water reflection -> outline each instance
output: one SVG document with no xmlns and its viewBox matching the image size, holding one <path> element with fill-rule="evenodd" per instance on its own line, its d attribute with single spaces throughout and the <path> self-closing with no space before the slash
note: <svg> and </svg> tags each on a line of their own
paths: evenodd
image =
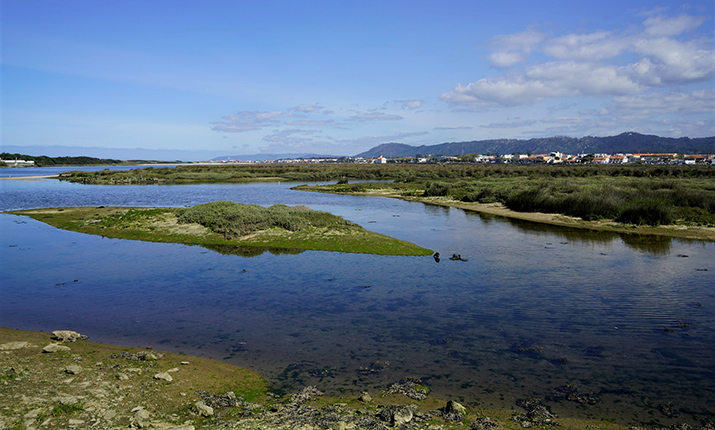
<svg viewBox="0 0 715 430">
<path fill-rule="evenodd" d="M 306 250 L 289 248 L 274 248 L 254 246 L 224 245 L 205 245 L 196 245 L 224 255 L 233 255 L 245 257 L 254 257 L 259 256 L 267 252 L 273 255 L 296 255 L 306 251 Z"/>
<path fill-rule="evenodd" d="M 677 240 L 662 241 L 564 229 L 384 198 L 330 195 L 290 191 L 285 184 L 115 187 L 37 182 L 12 185 L 2 184 L 3 205 L 10 208 L 91 205 L 155 205 L 180 206 L 225 199 L 246 203 L 304 205 L 341 215 L 374 231 L 404 239 L 441 252 L 445 257 L 458 252 L 469 262 L 444 259 L 437 265 L 431 257 L 378 256 L 311 251 L 270 251 L 224 247 L 211 248 L 110 239 L 59 230 L 24 217 L 0 215 L 0 275 L 2 292 L 0 323 L 9 327 L 45 330 L 70 328 L 89 334 L 93 340 L 157 348 L 213 357 L 259 370 L 279 390 L 289 391 L 311 383 L 332 394 L 351 394 L 362 389 L 379 390 L 402 377 L 419 376 L 439 395 L 480 407 L 513 407 L 515 398 L 554 395 L 554 389 L 568 383 L 599 396 L 599 405 L 581 407 L 568 402 L 551 405 L 560 415 L 603 416 L 634 425 L 656 420 L 666 425 L 676 423 L 660 416 L 657 404 L 673 402 L 686 411 L 681 419 L 698 425 L 691 415 L 711 415 L 715 396 L 715 244 Z"/>
</svg>

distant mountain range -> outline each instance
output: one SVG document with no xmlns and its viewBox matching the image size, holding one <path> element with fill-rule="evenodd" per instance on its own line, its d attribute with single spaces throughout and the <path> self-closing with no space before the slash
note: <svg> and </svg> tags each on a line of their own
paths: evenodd
<svg viewBox="0 0 715 430">
<path fill-rule="evenodd" d="M 384 143 L 355 156 L 358 157 L 374 157 L 383 156 L 388 158 L 401 157 L 413 157 L 419 155 L 437 155 L 454 156 L 466 154 L 500 154 L 529 153 L 536 154 L 547 153 L 555 151 L 568 154 L 579 154 L 604 153 L 608 154 L 623 153 L 676 153 L 699 154 L 715 154 L 715 137 L 695 138 L 672 138 L 641 134 L 633 132 L 627 132 L 616 136 L 602 137 L 587 136 L 580 138 L 575 138 L 562 136 L 543 138 L 535 138 L 526 140 L 510 139 L 504 139 L 458 142 L 454 142 L 431 145 L 414 146 L 398 143 Z"/>
</svg>

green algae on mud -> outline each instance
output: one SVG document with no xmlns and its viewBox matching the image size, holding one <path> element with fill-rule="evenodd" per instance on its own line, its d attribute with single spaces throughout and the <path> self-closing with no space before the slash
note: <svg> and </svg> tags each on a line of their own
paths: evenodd
<svg viewBox="0 0 715 430">
<path fill-rule="evenodd" d="M 303 207 L 290 208 L 283 205 L 275 205 L 270 208 L 226 202 L 214 202 L 187 209 L 173 208 L 101 207 L 78 207 L 20 210 L 7 213 L 27 216 L 61 229 L 113 238 L 159 242 L 199 245 L 223 252 L 251 256 L 267 251 L 280 253 L 289 250 L 312 250 L 385 255 L 401 255 L 420 256 L 431 255 L 432 251 L 408 242 L 372 232 L 332 214 Z M 238 220 L 233 212 L 225 212 L 226 207 L 242 212 Z"/>
<path fill-rule="evenodd" d="M 484 408 L 467 403 L 459 420 L 447 421 L 433 413 L 447 407 L 447 401 L 430 396 L 418 401 L 399 393 L 375 392 L 371 395 L 332 397 L 321 396 L 313 386 L 304 388 L 316 396 L 289 395 L 281 397 L 269 393 L 269 383 L 254 371 L 207 358 L 154 350 L 149 347 L 142 349 L 81 340 L 60 344 L 61 350 L 53 353 L 43 352 L 46 345 L 63 342 L 47 333 L 0 327 L 0 428 L 84 428 L 109 429 L 126 428 L 259 429 L 264 430 L 302 428 L 385 428 L 384 411 L 390 408 L 408 409 L 416 414 L 407 428 L 453 430 L 466 428 L 471 423 L 488 417 L 493 426 L 472 428 L 494 428 L 506 430 L 519 430 L 523 427 L 512 419 L 516 411 Z M 578 419 L 558 416 L 559 428 L 565 430 L 625 430 L 629 428 L 610 419 Z M 216 413 L 211 416 L 202 416 L 197 410 L 197 401 L 213 404 Z M 331 427 L 315 424 L 321 417 Z M 227 398 L 236 400 L 233 404 L 223 403 Z M 542 429 L 554 427 L 539 424 Z M 354 425 L 363 422 L 374 425 Z"/>
</svg>

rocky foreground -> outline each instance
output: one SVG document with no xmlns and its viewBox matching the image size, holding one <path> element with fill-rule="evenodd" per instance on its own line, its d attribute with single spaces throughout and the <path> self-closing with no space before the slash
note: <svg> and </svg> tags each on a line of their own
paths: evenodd
<svg viewBox="0 0 715 430">
<path fill-rule="evenodd" d="M 87 342 L 87 337 L 72 331 L 56 331 L 51 334 L 0 328 L 0 429 L 42 429 L 59 428 L 192 430 L 197 429 L 392 429 L 459 429 L 488 430 L 561 427 L 567 429 L 626 429 L 609 421 L 560 419 L 536 398 L 517 401 L 518 411 L 470 410 L 457 402 L 440 400 L 429 396 L 429 389 L 416 379 L 406 379 L 390 385 L 383 392 L 371 394 L 364 392 L 356 398 L 325 398 L 316 387 L 307 387 L 298 393 L 284 397 L 270 395 L 266 381 L 254 372 L 212 360 L 145 349 L 130 348 Z M 713 422 L 703 422 L 703 430 L 715 429 Z M 673 426 L 674 430 L 693 430 L 690 425 Z"/>
</svg>

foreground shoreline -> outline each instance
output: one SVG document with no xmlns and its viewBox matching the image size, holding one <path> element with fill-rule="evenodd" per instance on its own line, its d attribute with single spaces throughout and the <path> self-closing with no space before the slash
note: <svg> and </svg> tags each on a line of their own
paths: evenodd
<svg viewBox="0 0 715 430">
<path fill-rule="evenodd" d="M 314 387 L 306 387 L 298 393 L 282 397 L 271 394 L 266 381 L 256 372 L 219 361 L 181 354 L 91 342 L 77 332 L 61 331 L 51 333 L 0 328 L 0 428 L 84 427 L 89 426 L 100 429 L 145 428 L 184 430 L 226 428 L 249 429 L 384 429 L 391 428 L 414 429 L 433 429 L 516 430 L 530 426 L 545 428 L 557 426 L 564 429 L 624 430 L 628 427 L 609 417 L 578 418 L 558 417 L 536 399 L 518 401 L 516 410 L 485 409 L 432 397 L 418 380 L 404 380 L 389 386 L 383 392 L 361 393 L 357 386 L 353 396 L 325 397 Z M 702 429 L 709 430 L 712 423 L 708 421 Z"/>
</svg>

